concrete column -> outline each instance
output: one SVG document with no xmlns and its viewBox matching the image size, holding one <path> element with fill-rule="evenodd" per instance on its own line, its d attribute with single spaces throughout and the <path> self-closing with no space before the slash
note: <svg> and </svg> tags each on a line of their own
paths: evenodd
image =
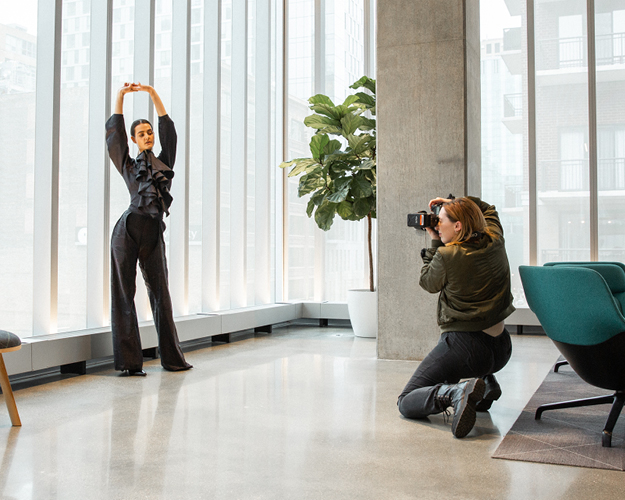
<svg viewBox="0 0 625 500">
<path fill-rule="evenodd" d="M 378 357 L 389 359 L 422 359 L 438 341 L 439 333 L 436 318 L 437 297 L 422 290 L 418 284 L 422 263 L 419 250 L 429 245 L 429 236 L 406 226 L 406 214 L 427 209 L 428 200 L 438 196 L 480 195 L 480 69 L 479 0 L 386 0 L 377 4 L 378 188 Z"/>
</svg>

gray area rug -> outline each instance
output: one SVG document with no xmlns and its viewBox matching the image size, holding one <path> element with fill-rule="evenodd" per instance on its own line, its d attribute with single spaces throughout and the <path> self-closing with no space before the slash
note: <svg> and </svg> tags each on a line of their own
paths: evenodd
<svg viewBox="0 0 625 500">
<path fill-rule="evenodd" d="M 544 411 L 539 421 L 534 419 L 535 409 L 542 404 L 557 402 L 611 394 L 610 390 L 604 390 L 591 386 L 580 379 L 568 365 L 560 368 L 558 373 L 550 371 L 492 457 L 494 458 L 614 470 L 625 471 L 625 408 L 614 429 L 611 448 L 604 448 L 601 444 L 601 433 L 605 425 L 611 407 L 609 404 L 576 408 Z"/>
</svg>

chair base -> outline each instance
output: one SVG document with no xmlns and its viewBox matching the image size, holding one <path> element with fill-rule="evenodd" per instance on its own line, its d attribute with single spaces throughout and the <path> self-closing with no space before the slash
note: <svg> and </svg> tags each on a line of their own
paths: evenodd
<svg viewBox="0 0 625 500">
<path fill-rule="evenodd" d="M 569 363 L 569 362 L 565 360 L 563 361 L 556 362 L 555 366 L 554 367 L 554 372 L 556 373 L 558 372 L 560 367 L 563 366 L 568 365 Z"/>
<path fill-rule="evenodd" d="M 603 404 L 613 404 L 604 429 L 602 433 L 602 447 L 611 447 L 612 432 L 624 405 L 625 401 L 625 391 L 617 391 L 612 395 L 598 396 L 596 397 L 546 404 L 539 406 L 536 411 L 535 416 L 536 420 L 540 419 L 543 412 L 550 410 L 588 406 Z"/>
</svg>

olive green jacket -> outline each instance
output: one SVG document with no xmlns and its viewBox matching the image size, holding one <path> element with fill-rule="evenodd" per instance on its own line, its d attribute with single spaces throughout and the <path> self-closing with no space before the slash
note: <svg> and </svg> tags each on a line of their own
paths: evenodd
<svg viewBox="0 0 625 500">
<path fill-rule="evenodd" d="M 510 270 L 503 237 L 503 229 L 495 207 L 473 197 L 468 197 L 478 205 L 484 215 L 488 227 L 497 237 L 493 239 L 484 233 L 462 244 L 445 246 L 440 240 L 432 240 L 432 247 L 423 252 L 424 265 L 421 270 L 420 285 L 423 289 L 431 293 L 440 292 L 437 311 L 438 323 L 442 332 L 459 331 L 481 331 L 498 323 L 510 315 L 515 309 L 512 304 L 513 298 L 511 291 Z"/>
</svg>

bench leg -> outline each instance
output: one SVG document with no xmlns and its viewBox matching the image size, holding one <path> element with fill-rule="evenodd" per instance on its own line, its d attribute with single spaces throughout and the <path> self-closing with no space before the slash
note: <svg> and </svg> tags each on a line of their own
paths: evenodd
<svg viewBox="0 0 625 500">
<path fill-rule="evenodd" d="M 13 426 L 21 426 L 21 422 L 10 383 L 3 358 L 0 352 L 0 384 L 11 420 Z"/>
</svg>

